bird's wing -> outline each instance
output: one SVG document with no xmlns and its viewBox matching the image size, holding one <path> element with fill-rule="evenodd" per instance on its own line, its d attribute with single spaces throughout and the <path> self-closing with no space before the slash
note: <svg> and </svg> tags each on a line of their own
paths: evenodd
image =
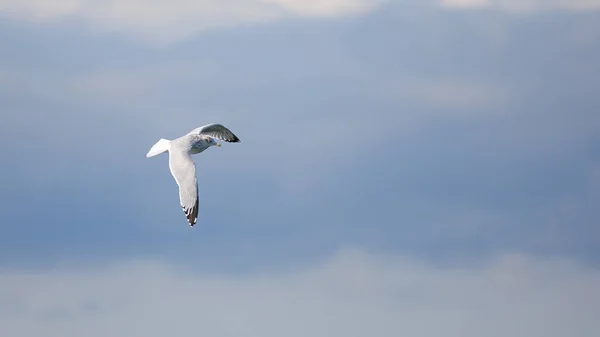
<svg viewBox="0 0 600 337">
<path fill-rule="evenodd" d="M 169 167 L 172 174 L 179 187 L 180 204 L 191 227 L 197 222 L 198 211 L 198 192 L 196 175 L 195 170 L 195 164 L 191 158 L 188 151 L 184 149 L 175 148 L 169 151 Z"/>
<path fill-rule="evenodd" d="M 240 142 L 240 139 L 227 128 L 220 124 L 215 123 L 211 123 L 198 128 L 193 131 L 198 134 L 207 135 L 224 141 L 229 142 L 235 143 Z"/>
</svg>

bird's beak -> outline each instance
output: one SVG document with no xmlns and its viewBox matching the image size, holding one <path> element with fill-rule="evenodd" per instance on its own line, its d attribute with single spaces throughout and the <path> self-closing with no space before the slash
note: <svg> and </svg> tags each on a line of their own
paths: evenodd
<svg viewBox="0 0 600 337">
<path fill-rule="evenodd" d="M 221 147 L 221 143 L 217 143 L 217 146 L 220 147 Z"/>
</svg>

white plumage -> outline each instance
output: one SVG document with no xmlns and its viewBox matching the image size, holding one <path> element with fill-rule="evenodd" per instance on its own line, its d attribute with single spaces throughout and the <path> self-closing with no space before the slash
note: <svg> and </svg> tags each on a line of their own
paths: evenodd
<svg viewBox="0 0 600 337">
<path fill-rule="evenodd" d="M 233 143 L 240 142 L 239 138 L 228 129 L 221 124 L 211 123 L 195 129 L 183 136 L 173 140 L 169 140 L 161 138 L 156 144 L 154 144 L 146 155 L 149 158 L 167 152 L 169 153 L 169 167 L 171 173 L 179 187 L 180 204 L 191 227 L 197 222 L 198 210 L 198 189 L 195 168 L 195 164 L 191 157 L 191 155 L 200 153 L 212 146 L 222 146 L 216 140 L 220 140 Z"/>
</svg>

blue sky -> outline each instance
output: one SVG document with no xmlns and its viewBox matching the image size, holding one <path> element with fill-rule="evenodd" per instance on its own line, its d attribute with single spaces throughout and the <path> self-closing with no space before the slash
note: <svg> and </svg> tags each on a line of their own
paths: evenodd
<svg viewBox="0 0 600 337">
<path fill-rule="evenodd" d="M 13 336 L 35 336 L 50 329 L 59 336 L 106 335 L 102 322 L 109 322 L 125 336 L 139 328 L 148 336 L 159 335 L 173 321 L 184 331 L 198 318 L 212 335 L 304 335 L 351 336 L 376 331 L 380 336 L 415 335 L 487 336 L 498 322 L 507 322 L 497 335 L 558 336 L 590 336 L 599 327 L 589 312 L 600 309 L 599 273 L 600 110 L 600 1 L 477 0 L 413 1 L 321 0 L 309 2 L 290 0 L 216 2 L 64 1 L 0 0 L 0 140 L 4 157 L 0 210 L 0 309 Z M 169 173 L 166 155 L 149 159 L 144 155 L 159 138 L 174 138 L 211 121 L 230 127 L 243 142 L 210 149 L 195 157 L 202 201 L 198 225 L 190 230 L 180 209 L 176 185 Z M 197 302 L 201 319 L 186 310 L 180 317 L 147 306 L 161 305 L 192 309 Z M 318 307 L 331 313 L 331 326 L 313 310 Z M 533 318 L 511 326 L 513 312 Z M 237 306 L 226 318 L 211 308 Z M 167 317 L 162 320 L 139 327 L 146 317 Z M 139 287 L 124 304 L 120 299 L 132 287 Z M 495 308 L 480 313 L 483 298 Z M 360 325 L 351 318 L 355 314 L 365 318 Z M 289 307 L 289 315 L 279 312 L 280 305 Z M 292 317 L 305 317 L 304 328 Z M 274 314 L 287 324 L 271 322 Z M 435 322 L 429 328 L 414 322 Z"/>
</svg>

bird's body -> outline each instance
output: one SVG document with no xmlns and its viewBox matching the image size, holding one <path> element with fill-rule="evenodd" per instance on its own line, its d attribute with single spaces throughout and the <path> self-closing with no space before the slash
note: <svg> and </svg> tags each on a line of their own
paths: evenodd
<svg viewBox="0 0 600 337">
<path fill-rule="evenodd" d="M 165 152 L 169 152 L 169 167 L 171 173 L 179 187 L 180 204 L 191 227 L 197 222 L 198 211 L 198 189 L 195 168 L 195 164 L 190 155 L 201 153 L 212 146 L 222 146 L 216 140 L 221 140 L 234 143 L 240 142 L 239 138 L 233 134 L 230 130 L 220 124 L 211 123 L 195 129 L 183 136 L 173 140 L 160 139 L 149 151 L 146 156 L 149 158 Z"/>
</svg>

